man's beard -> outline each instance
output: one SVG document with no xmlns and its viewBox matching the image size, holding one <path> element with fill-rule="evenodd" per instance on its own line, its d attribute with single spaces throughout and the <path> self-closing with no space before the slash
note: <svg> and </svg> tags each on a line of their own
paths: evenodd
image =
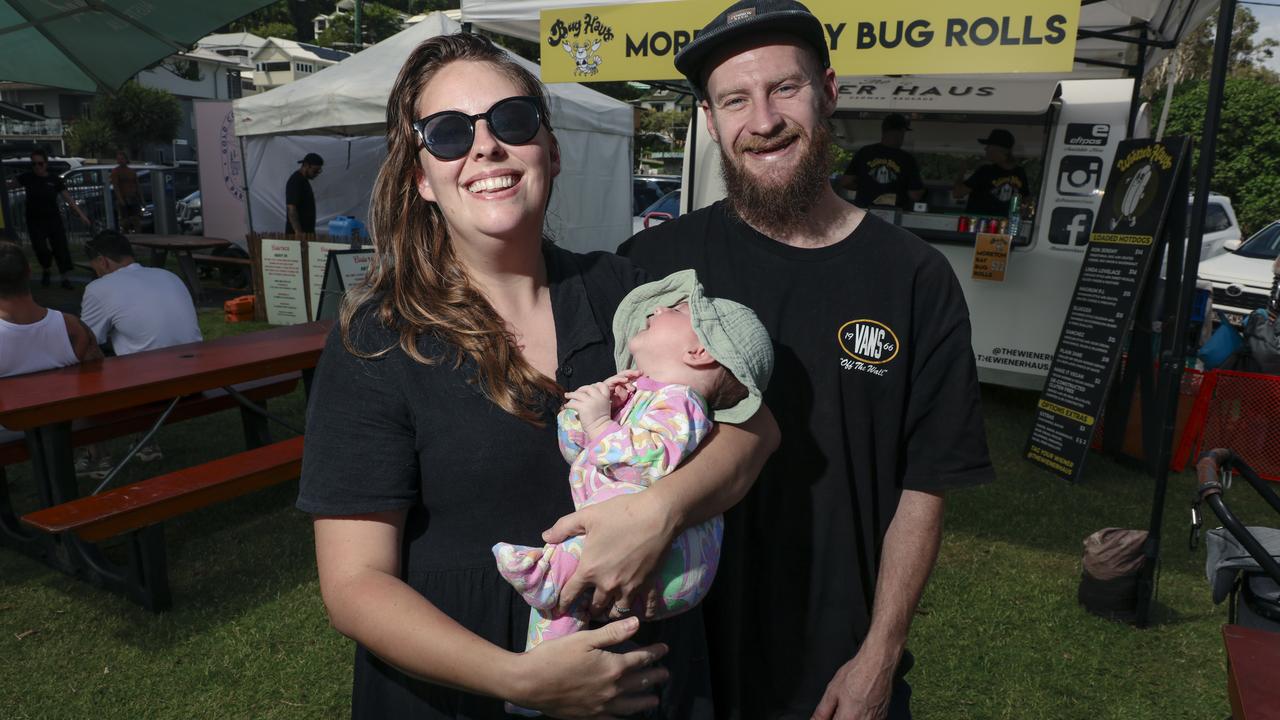
<svg viewBox="0 0 1280 720">
<path fill-rule="evenodd" d="M 820 122 L 805 146 L 803 154 L 789 176 L 767 184 L 755 176 L 741 164 L 740 156 L 749 151 L 775 148 L 789 141 L 802 142 L 805 134 L 797 127 L 789 126 L 776 136 L 768 138 L 750 136 L 730 153 L 722 153 L 722 176 L 731 205 L 739 217 L 765 234 L 782 234 L 797 227 L 820 197 L 822 185 L 828 181 L 832 135 L 826 122 Z"/>
</svg>

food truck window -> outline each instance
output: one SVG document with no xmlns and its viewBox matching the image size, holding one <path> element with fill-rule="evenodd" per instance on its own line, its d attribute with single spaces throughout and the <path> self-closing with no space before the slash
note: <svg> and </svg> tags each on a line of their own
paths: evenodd
<svg viewBox="0 0 1280 720">
<path fill-rule="evenodd" d="M 959 233 L 960 217 L 966 215 L 966 199 L 953 195 L 954 186 L 988 163 L 980 138 L 986 138 L 993 129 L 1002 129 L 1014 134 L 1013 160 L 1027 176 L 1028 184 L 1023 200 L 1028 209 L 1024 213 L 1023 228 L 1014 246 L 1027 246 L 1033 237 L 1034 207 L 1040 196 L 1044 175 L 1044 157 L 1051 132 L 1051 111 L 1036 115 L 934 115 L 915 113 L 909 115 L 911 127 L 901 148 L 916 160 L 925 188 L 924 211 L 917 210 L 914 204 L 894 214 L 900 224 L 932 242 L 973 244 L 972 233 Z M 833 128 L 838 144 L 852 157 L 860 148 L 881 141 L 881 124 L 887 112 L 849 112 L 833 117 Z M 855 193 L 850 189 L 842 193 L 852 201 Z M 836 167 L 834 172 L 845 173 L 846 167 Z"/>
</svg>

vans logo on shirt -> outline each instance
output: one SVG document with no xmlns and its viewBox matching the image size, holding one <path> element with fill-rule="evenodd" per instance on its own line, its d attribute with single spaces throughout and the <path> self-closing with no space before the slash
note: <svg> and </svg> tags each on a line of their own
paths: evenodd
<svg viewBox="0 0 1280 720">
<path fill-rule="evenodd" d="M 887 368 L 882 367 L 898 356 L 900 346 L 897 336 L 889 326 L 871 319 L 856 319 L 848 322 L 841 326 L 837 334 L 840 346 L 847 357 L 840 357 L 841 367 L 847 370 L 857 370 L 878 376 L 887 374 Z"/>
</svg>

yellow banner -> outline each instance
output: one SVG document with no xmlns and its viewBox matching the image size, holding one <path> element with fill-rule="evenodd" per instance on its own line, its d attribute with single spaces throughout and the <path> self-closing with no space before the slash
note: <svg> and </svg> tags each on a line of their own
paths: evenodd
<svg viewBox="0 0 1280 720">
<path fill-rule="evenodd" d="M 1068 72 L 1073 68 L 1080 0 L 1039 0 L 1033 3 L 1017 3 L 1006 0 L 910 0 L 894 3 L 856 3 L 845 0 L 809 0 L 805 3 L 824 25 L 834 68 L 839 75 L 948 74 Z M 674 68 L 674 56 L 702 27 L 730 4 L 730 0 L 683 0 L 672 2 L 552 9 L 541 11 L 542 79 L 546 82 L 576 82 L 683 79 Z"/>
</svg>

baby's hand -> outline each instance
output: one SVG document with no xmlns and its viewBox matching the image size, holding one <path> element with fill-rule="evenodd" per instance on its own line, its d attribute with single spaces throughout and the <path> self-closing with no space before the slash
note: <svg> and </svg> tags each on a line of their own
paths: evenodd
<svg viewBox="0 0 1280 720">
<path fill-rule="evenodd" d="M 610 420 L 612 405 L 612 398 L 614 385 L 610 385 L 612 379 L 584 386 L 565 394 L 567 402 L 566 406 L 577 411 L 581 424 L 588 434 L 593 436 Z"/>
<path fill-rule="evenodd" d="M 625 370 L 603 382 L 611 388 L 611 409 L 615 410 L 625 404 L 634 389 L 633 381 L 643 373 L 637 370 Z"/>
</svg>

